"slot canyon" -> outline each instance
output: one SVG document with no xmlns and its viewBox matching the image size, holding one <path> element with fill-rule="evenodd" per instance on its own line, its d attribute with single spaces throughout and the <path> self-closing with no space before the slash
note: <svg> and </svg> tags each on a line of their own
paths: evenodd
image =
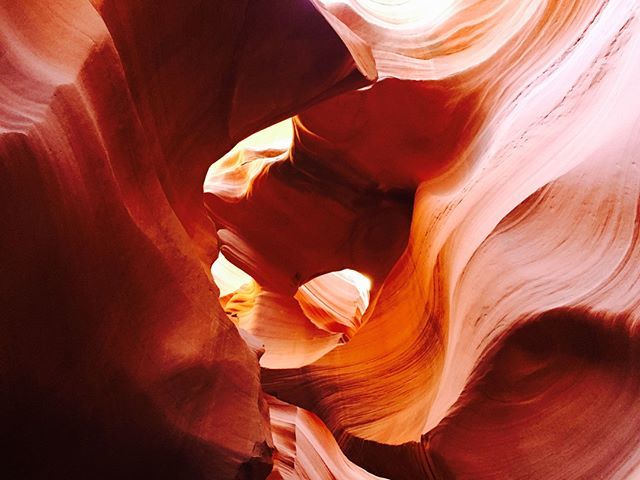
<svg viewBox="0 0 640 480">
<path fill-rule="evenodd" d="M 640 0 L 0 0 L 0 421 L 2 437 L 1 479 L 305 480 L 551 480 L 640 479 Z"/>
</svg>

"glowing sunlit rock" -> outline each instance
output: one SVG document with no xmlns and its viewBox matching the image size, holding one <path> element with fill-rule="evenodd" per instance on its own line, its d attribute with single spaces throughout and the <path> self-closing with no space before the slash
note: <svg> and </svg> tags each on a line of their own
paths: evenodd
<svg viewBox="0 0 640 480">
<path fill-rule="evenodd" d="M 0 0 L 0 379 L 3 392 L 0 419 L 8 445 L 0 456 L 3 478 L 305 479 L 634 479 L 640 473 L 640 94 L 640 0 L 136 0 Z"/>
<path fill-rule="evenodd" d="M 269 368 L 285 368 L 300 367 L 312 363 L 353 336 L 361 324 L 362 317 L 368 306 L 371 286 L 371 281 L 356 271 L 346 270 L 325 274 L 311 280 L 300 287 L 294 296 L 276 292 L 260 286 L 247 274 L 231 263 L 221 253 L 211 269 L 214 282 L 219 286 L 222 306 L 238 328 L 250 334 L 262 347 L 261 366 Z"/>
</svg>

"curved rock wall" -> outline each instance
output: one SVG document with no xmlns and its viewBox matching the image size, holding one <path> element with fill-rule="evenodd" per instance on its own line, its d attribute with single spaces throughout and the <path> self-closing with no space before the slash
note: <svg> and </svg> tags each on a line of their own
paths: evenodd
<svg viewBox="0 0 640 480">
<path fill-rule="evenodd" d="M 0 462 L 11 478 L 412 479 L 556 479 L 633 478 L 640 474 L 640 339 L 640 204 L 640 3 L 636 0 L 438 0 L 270 0 L 168 1 L 0 0 L 0 287 L 1 422 L 9 442 Z M 292 116 L 290 145 L 231 148 L 244 137 Z"/>
</svg>

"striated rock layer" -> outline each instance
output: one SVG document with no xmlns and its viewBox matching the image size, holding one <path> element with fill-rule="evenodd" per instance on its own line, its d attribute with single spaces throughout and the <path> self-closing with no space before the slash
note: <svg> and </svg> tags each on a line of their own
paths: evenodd
<svg viewBox="0 0 640 480">
<path fill-rule="evenodd" d="M 273 445 L 267 404 L 262 397 L 257 359 L 219 305 L 208 269 L 217 249 L 213 231 L 201 205 L 202 182 L 208 165 L 245 135 L 282 118 L 322 96 L 362 81 L 347 50 L 312 6 L 302 2 L 225 2 L 99 2 L 95 6 L 83 0 L 1 1 L 0 53 L 0 202 L 2 291 L 2 424 L 11 448 L 3 451 L 1 464 L 11 478 L 259 478 L 270 473 Z M 295 72 L 281 67 L 290 63 L 296 64 Z M 284 44 L 289 45 L 286 58 L 280 53 Z"/>
<path fill-rule="evenodd" d="M 640 2 L 636 0 L 407 0 L 267 0 L 169 1 L 0 0 L 0 251 L 2 423 L 10 443 L 0 462 L 10 478 L 503 479 L 636 478 L 640 473 L 640 169 Z M 292 129 L 284 144 L 264 131 L 261 145 L 233 146 L 253 133 L 291 117 Z"/>
</svg>

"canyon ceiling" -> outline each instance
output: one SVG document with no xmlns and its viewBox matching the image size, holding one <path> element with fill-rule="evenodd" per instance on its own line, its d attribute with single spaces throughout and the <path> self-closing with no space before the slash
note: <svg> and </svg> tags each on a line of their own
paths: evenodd
<svg viewBox="0 0 640 480">
<path fill-rule="evenodd" d="M 0 455 L 0 476 L 10 479 L 409 479 L 640 479 L 640 0 L 0 0 L 0 419 L 5 446 Z"/>
</svg>

